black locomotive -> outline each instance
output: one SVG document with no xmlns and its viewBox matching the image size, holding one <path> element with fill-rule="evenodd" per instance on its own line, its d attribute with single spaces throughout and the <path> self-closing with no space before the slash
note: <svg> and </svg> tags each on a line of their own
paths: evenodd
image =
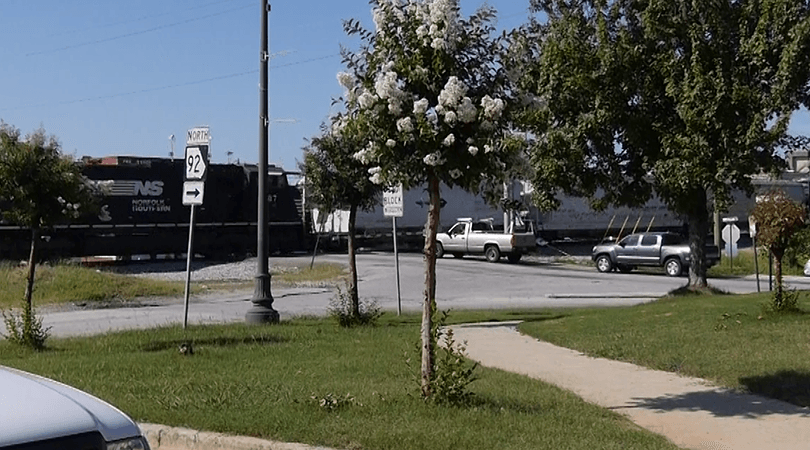
<svg viewBox="0 0 810 450">
<path fill-rule="evenodd" d="M 47 258 L 111 255 L 127 259 L 135 255 L 148 255 L 153 259 L 160 255 L 175 255 L 187 252 L 190 212 L 190 206 L 182 205 L 184 161 L 180 159 L 114 156 L 102 158 L 83 158 L 80 163 L 85 177 L 100 183 L 102 195 L 98 212 L 70 223 L 65 223 L 43 231 L 40 254 Z M 204 191 L 204 203 L 196 208 L 194 253 L 212 259 L 231 259 L 256 254 L 258 170 L 256 165 L 210 164 Z M 287 253 L 306 249 L 306 230 L 300 192 L 297 187 L 289 185 L 287 174 L 283 169 L 271 165 L 268 170 L 269 253 Z M 24 259 L 28 255 L 30 231 L 16 226 L 0 223 L 0 259 Z"/>
</svg>

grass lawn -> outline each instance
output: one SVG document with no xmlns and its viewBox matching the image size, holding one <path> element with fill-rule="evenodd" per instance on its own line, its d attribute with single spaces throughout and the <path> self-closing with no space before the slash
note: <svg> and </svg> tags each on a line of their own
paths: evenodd
<svg viewBox="0 0 810 450">
<path fill-rule="evenodd" d="M 126 332 L 87 338 L 49 340 L 50 349 L 37 354 L 0 341 L 0 363 L 58 379 L 110 401 L 140 421 L 350 449 L 646 449 L 675 449 L 666 439 L 641 429 L 620 415 L 585 403 L 570 393 L 529 378 L 490 369 L 477 368 L 478 379 L 471 386 L 476 398 L 470 407 L 455 407 L 427 404 L 419 397 L 417 379 L 419 357 L 415 355 L 419 333 L 420 316 L 384 314 L 378 326 L 342 330 L 330 320 L 301 318 L 262 328 L 243 325 L 193 327 L 185 332 L 178 327 Z M 453 321 L 548 318 L 546 313 L 496 312 L 451 313 Z M 184 341 L 193 341 L 194 356 L 181 356 L 177 346 Z M 334 409 L 319 405 L 322 399 L 334 400 Z"/>
<path fill-rule="evenodd" d="M 139 297 L 174 296 L 182 296 L 184 292 L 184 282 L 167 281 L 117 274 L 107 269 L 103 270 L 74 264 L 38 264 L 36 268 L 33 300 L 35 307 L 44 305 L 77 302 L 117 300 L 129 300 Z M 345 276 L 345 270 L 342 265 L 329 263 L 315 263 L 311 270 L 308 263 L 303 267 L 284 265 L 272 265 L 271 270 L 273 286 L 289 286 L 307 284 L 334 284 L 340 282 Z M 0 309 L 17 308 L 24 297 L 26 283 L 27 267 L 22 265 L 0 262 L 0 284 L 4 287 L 0 292 Z M 246 282 L 212 282 L 204 281 L 192 283 L 192 293 L 214 290 L 245 288 L 253 286 L 254 280 Z"/>
<path fill-rule="evenodd" d="M 747 248 L 739 251 L 737 255 L 732 258 L 730 258 L 723 253 L 721 262 L 707 270 L 710 277 L 748 275 L 756 273 L 756 269 L 758 268 L 760 275 L 767 279 L 769 268 L 768 252 L 759 247 L 759 255 L 755 258 L 753 248 Z M 783 262 L 783 275 L 803 275 L 803 260 L 797 264 L 790 264 L 786 259 Z"/>
<path fill-rule="evenodd" d="M 154 280 L 100 272 L 95 269 L 71 264 L 38 264 L 36 267 L 33 300 L 35 307 L 47 304 L 66 303 L 81 301 L 99 301 L 117 299 L 130 299 L 143 296 L 170 296 L 183 295 L 184 287 L 183 283 Z M 25 295 L 27 266 L 2 262 L 0 266 L 0 282 L 4 287 L 0 292 L 0 309 L 19 307 Z"/>
<path fill-rule="evenodd" d="M 722 385 L 780 399 L 801 406 L 810 406 L 810 312 L 782 314 L 763 313 L 763 305 L 769 301 L 769 293 L 746 295 L 721 295 L 670 297 L 652 303 L 626 308 L 614 308 L 558 311 L 562 317 L 553 320 L 526 322 L 519 327 L 521 331 L 551 343 L 578 350 L 593 356 L 625 361 L 653 368 L 712 380 Z M 800 292 L 799 305 L 805 311 L 810 311 L 810 299 L 807 292 Z"/>
</svg>

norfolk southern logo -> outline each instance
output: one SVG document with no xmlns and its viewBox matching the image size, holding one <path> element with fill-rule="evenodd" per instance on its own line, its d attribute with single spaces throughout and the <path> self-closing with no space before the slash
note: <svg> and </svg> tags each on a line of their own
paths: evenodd
<svg viewBox="0 0 810 450">
<path fill-rule="evenodd" d="M 153 181 L 129 180 L 114 180 L 109 195 L 114 196 L 135 196 L 152 197 L 161 196 L 163 193 L 164 182 L 157 180 Z"/>
</svg>

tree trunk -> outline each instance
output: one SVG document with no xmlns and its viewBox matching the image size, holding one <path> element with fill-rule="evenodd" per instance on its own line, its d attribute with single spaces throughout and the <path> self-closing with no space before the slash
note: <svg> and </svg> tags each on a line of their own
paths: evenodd
<svg viewBox="0 0 810 450">
<path fill-rule="evenodd" d="M 25 304 L 29 311 L 33 311 L 32 298 L 35 276 L 36 254 L 36 250 L 39 237 L 39 229 L 36 227 L 32 227 L 31 236 L 30 254 L 29 255 L 28 265 L 27 282 L 25 294 Z"/>
<path fill-rule="evenodd" d="M 784 254 L 784 249 L 774 248 L 772 250 L 774 265 L 774 279 L 775 283 L 773 298 L 774 306 L 776 310 L 782 310 L 784 306 L 784 293 L 782 279 L 782 261 Z"/>
<path fill-rule="evenodd" d="M 709 214 L 707 204 L 707 198 L 705 190 L 701 190 L 693 195 L 695 195 L 694 207 L 687 216 L 688 220 L 689 236 L 689 245 L 691 254 L 690 258 L 688 287 L 692 290 L 702 290 L 708 288 L 707 277 L 707 271 L 705 249 L 705 245 L 708 234 L 709 218 Z"/>
<path fill-rule="evenodd" d="M 351 301 L 351 313 L 353 317 L 359 319 L 360 315 L 359 305 L 358 280 L 356 262 L 356 250 L 355 227 L 357 209 L 357 205 L 352 204 L 350 207 L 348 229 L 348 249 L 350 276 L 350 280 L 349 293 Z"/>
<path fill-rule="evenodd" d="M 424 248 L 425 274 L 425 287 L 421 333 L 422 347 L 421 384 L 423 398 L 431 397 L 432 391 L 431 381 L 433 377 L 435 336 L 433 336 L 433 315 L 436 309 L 436 301 L 435 297 L 436 287 L 436 278 L 435 274 L 436 262 L 436 238 L 440 217 L 440 204 L 439 179 L 431 173 L 428 180 L 428 187 L 430 199 L 426 228 Z"/>
</svg>

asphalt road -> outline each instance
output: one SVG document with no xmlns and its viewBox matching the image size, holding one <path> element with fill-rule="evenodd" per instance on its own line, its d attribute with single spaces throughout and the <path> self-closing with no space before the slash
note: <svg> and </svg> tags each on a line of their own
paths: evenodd
<svg viewBox="0 0 810 450">
<path fill-rule="evenodd" d="M 686 277 L 672 278 L 662 274 L 641 274 L 599 273 L 591 266 L 574 266 L 554 262 L 526 261 L 519 264 L 489 263 L 482 258 L 444 258 L 437 261 L 437 302 L 440 309 L 603 307 L 630 305 L 649 301 L 686 284 Z M 183 321 L 183 298 L 142 299 L 125 308 L 56 310 L 42 309 L 43 322 L 55 336 L 87 335 L 111 330 L 160 326 Z M 358 255 L 359 290 L 362 299 L 374 301 L 385 310 L 396 311 L 398 307 L 395 259 L 391 253 L 370 253 Z M 251 306 L 252 288 L 228 292 L 220 292 L 192 297 L 189 309 L 189 323 L 241 322 Z M 283 319 L 303 315 L 324 315 L 334 294 L 330 288 L 285 288 L 273 290 L 274 306 Z M 399 255 L 401 307 L 403 311 L 420 311 L 424 287 L 424 264 L 420 254 L 407 253 Z M 713 286 L 734 293 L 757 292 L 756 279 L 751 277 L 742 279 L 709 279 Z M 810 289 L 810 278 L 795 277 L 787 280 L 793 288 Z M 309 256 L 274 261 L 285 264 L 309 264 Z M 317 257 L 319 261 L 346 262 L 346 255 L 326 255 Z M 761 282 L 762 289 L 767 290 L 768 282 L 765 276 Z"/>
</svg>

